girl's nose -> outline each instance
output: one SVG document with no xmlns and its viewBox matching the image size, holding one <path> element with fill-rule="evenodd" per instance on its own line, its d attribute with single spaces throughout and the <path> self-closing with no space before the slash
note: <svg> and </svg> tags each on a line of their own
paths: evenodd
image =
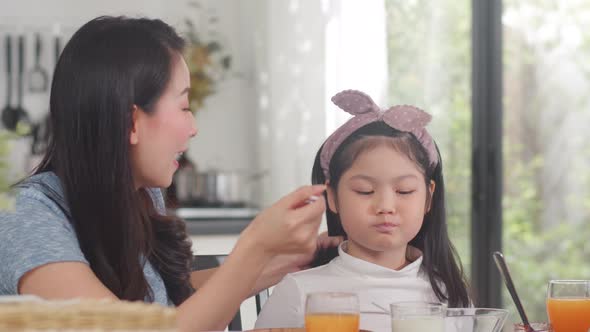
<svg viewBox="0 0 590 332">
<path fill-rule="evenodd" d="M 378 206 L 377 210 L 377 214 L 394 214 L 396 211 L 392 204 L 388 204 L 390 205 L 382 205 Z"/>
<path fill-rule="evenodd" d="M 396 213 L 395 200 L 395 193 L 387 192 L 378 195 L 376 203 L 376 213 L 379 214 L 392 214 Z"/>
</svg>

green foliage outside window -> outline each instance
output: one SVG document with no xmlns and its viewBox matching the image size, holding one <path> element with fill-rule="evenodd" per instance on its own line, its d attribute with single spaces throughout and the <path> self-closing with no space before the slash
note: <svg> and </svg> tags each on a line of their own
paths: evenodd
<svg viewBox="0 0 590 332">
<path fill-rule="evenodd" d="M 581 19 L 590 15 L 590 3 L 582 1 L 561 2 L 548 0 L 528 1 L 506 0 L 504 4 L 504 20 L 516 13 L 516 21 L 527 29 L 514 29 L 504 21 L 503 34 L 504 90 L 503 249 L 521 298 L 532 321 L 546 321 L 545 299 L 547 282 L 552 279 L 590 279 L 590 167 L 590 139 L 585 130 L 569 133 L 562 124 L 572 116 L 587 127 L 590 123 L 590 67 L 587 60 L 590 55 L 590 23 Z M 434 115 L 430 128 L 440 148 L 444 165 L 449 231 L 468 273 L 470 256 L 471 146 L 471 1 L 386 0 L 387 16 L 389 71 L 389 103 L 413 103 Z M 563 45 L 575 38 L 581 38 L 576 50 L 552 68 L 547 63 L 547 58 L 563 50 Z M 547 145 L 561 138 L 569 159 L 551 159 Z M 558 76 L 558 67 L 575 68 L 579 85 L 571 84 Z M 508 293 L 503 291 L 504 306 L 512 311 L 512 320 L 519 320 Z M 544 33 L 548 26 L 556 29 L 555 34 L 548 33 L 549 38 L 533 40 L 530 33 Z M 555 203 L 559 209 L 554 220 L 548 216 L 549 205 Z M 540 125 L 542 118 L 548 116 L 556 122 L 546 127 Z M 559 190 L 552 190 L 546 174 L 551 174 Z M 544 76 L 540 68 L 552 69 Z"/>
</svg>

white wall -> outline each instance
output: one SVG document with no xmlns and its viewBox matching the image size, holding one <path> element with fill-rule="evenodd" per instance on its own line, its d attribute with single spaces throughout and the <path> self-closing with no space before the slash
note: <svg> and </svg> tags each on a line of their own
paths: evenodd
<svg viewBox="0 0 590 332">
<path fill-rule="evenodd" d="M 368 92 L 377 102 L 382 101 L 386 90 L 386 60 L 384 6 L 381 0 L 360 3 L 354 0 L 326 0 L 320 1 L 278 0 L 201 0 L 206 13 L 218 14 L 219 20 L 215 28 L 224 46 L 232 56 L 233 64 L 232 73 L 218 86 L 217 93 L 209 97 L 197 115 L 199 134 L 191 141 L 189 155 L 200 169 L 217 168 L 255 173 L 267 170 L 268 174 L 262 181 L 252 182 L 254 201 L 265 207 L 296 187 L 309 183 L 313 159 L 317 150 L 329 132 L 346 119 L 344 112 L 337 111 L 328 99 L 341 89 L 354 88 Z M 162 19 L 180 30 L 182 21 L 187 15 L 198 21 L 202 16 L 187 7 L 188 1 L 174 0 L 113 0 L 93 1 L 59 0 L 31 0 L 15 1 L 0 0 L 0 38 L 8 32 L 26 33 L 30 37 L 36 31 L 42 30 L 48 43 L 58 27 L 61 34 L 67 37 L 82 24 L 92 18 L 102 14 L 138 16 L 142 15 Z M 34 95 L 25 94 L 25 105 L 36 121 L 47 112 L 48 93 Z M 29 138 L 16 141 L 12 159 L 14 173 L 22 173 L 30 142 Z M 4 52 L 0 52 L 0 106 L 5 102 Z M 46 44 L 43 62 L 46 68 L 53 68 L 53 49 Z M 31 67 L 33 38 L 29 38 L 29 54 L 27 67 Z"/>
<path fill-rule="evenodd" d="M 258 120 L 257 132 L 259 152 L 258 157 L 259 167 L 271 171 L 263 184 L 262 202 L 268 204 L 300 185 L 309 184 L 312 163 L 316 151 L 324 137 L 324 110 L 325 90 L 324 85 L 325 65 L 324 39 L 325 23 L 324 14 L 320 1 L 297 1 L 279 2 L 270 0 L 257 2 L 257 6 L 247 6 L 252 15 L 261 17 L 252 25 L 257 37 L 255 41 L 256 77 Z"/>
<path fill-rule="evenodd" d="M 242 21 L 236 1 L 229 0 L 201 1 L 207 12 L 218 13 L 220 20 L 216 27 L 224 45 L 231 52 L 234 62 L 233 70 L 239 75 L 229 75 L 218 88 L 218 93 L 207 99 L 205 107 L 196 115 L 200 131 L 198 137 L 191 142 L 189 155 L 201 168 L 217 167 L 227 169 L 251 170 L 255 168 L 254 126 L 255 122 L 254 99 L 251 86 L 252 68 L 252 45 L 242 42 L 240 35 Z M 112 0 L 94 1 L 54 0 L 50 1 L 36 0 L 12 1 L 0 0 L 0 88 L 0 105 L 4 106 L 6 99 L 6 86 L 4 36 L 8 33 L 14 35 L 23 33 L 26 37 L 25 87 L 27 86 L 26 73 L 33 63 L 33 37 L 35 32 L 41 32 L 44 43 L 42 65 L 51 72 L 54 66 L 53 37 L 57 32 L 64 37 L 62 47 L 75 30 L 90 19 L 100 15 L 116 15 L 145 16 L 162 19 L 182 31 L 182 21 L 188 14 L 194 19 L 198 19 L 198 14 L 187 7 L 187 1 L 173 0 L 130 0 L 120 1 Z M 11 157 L 11 178 L 18 178 L 24 174 L 31 141 L 29 137 L 13 141 L 13 147 Z M 34 121 L 39 121 L 48 110 L 49 92 L 32 94 L 25 88 L 24 99 L 24 106 Z M 16 72 L 16 38 L 13 38 L 13 71 Z M 12 104 L 16 106 L 16 75 L 14 75 Z"/>
<path fill-rule="evenodd" d="M 199 132 L 196 138 L 191 141 L 189 155 L 200 169 L 220 168 L 224 170 L 238 170 L 251 173 L 256 172 L 256 144 L 254 136 L 256 123 L 255 98 L 253 87 L 253 46 L 244 36 L 247 32 L 247 18 L 240 12 L 239 2 L 231 0 L 202 2 L 211 6 L 217 13 L 220 19 L 219 32 L 223 46 L 227 48 L 232 57 L 232 70 L 220 83 L 215 94 L 206 99 L 204 108 L 198 111 L 196 118 Z"/>
<path fill-rule="evenodd" d="M 370 94 L 378 103 L 385 99 L 387 75 L 387 61 L 384 4 L 382 0 L 365 1 L 343 0 L 303 1 L 297 0 L 283 1 L 262 0 L 254 2 L 242 2 L 242 13 L 257 20 L 252 21 L 256 79 L 258 116 L 258 153 L 259 169 L 270 169 L 270 175 L 263 183 L 260 201 L 269 204 L 298 186 L 310 183 L 311 170 L 316 153 L 328 134 L 348 117 L 344 112 L 338 110 L 330 101 L 330 97 L 343 89 L 360 89 Z"/>
</svg>

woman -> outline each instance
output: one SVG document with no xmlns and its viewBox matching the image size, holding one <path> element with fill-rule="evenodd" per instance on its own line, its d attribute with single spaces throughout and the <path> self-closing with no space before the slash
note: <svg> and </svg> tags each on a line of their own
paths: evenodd
<svg viewBox="0 0 590 332">
<path fill-rule="evenodd" d="M 189 108 L 189 72 L 182 55 L 184 43 L 171 27 L 159 20 L 100 17 L 89 22 L 77 31 L 64 49 L 55 70 L 50 97 L 51 138 L 47 154 L 32 176 L 21 182 L 15 211 L 2 214 L 0 221 L 0 294 L 32 294 L 51 299 L 82 297 L 140 300 L 177 305 L 181 330 L 213 330 L 225 327 L 246 297 L 277 282 L 286 273 L 298 269 L 310 261 L 316 248 L 318 227 L 325 205 L 323 198 L 307 205 L 304 201 L 310 196 L 321 196 L 325 186 L 308 186 L 291 193 L 258 215 L 243 232 L 225 263 L 216 270 L 191 272 L 191 247 L 182 220 L 166 215 L 160 188 L 169 186 L 178 165 L 177 158 L 187 150 L 188 142 L 197 132 L 193 115 Z"/>
</svg>

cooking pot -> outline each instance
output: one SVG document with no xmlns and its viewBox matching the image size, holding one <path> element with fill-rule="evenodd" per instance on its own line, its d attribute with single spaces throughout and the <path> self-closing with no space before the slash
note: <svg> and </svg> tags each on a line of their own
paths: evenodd
<svg viewBox="0 0 590 332">
<path fill-rule="evenodd" d="M 212 169 L 207 171 L 199 172 L 194 168 L 188 167 L 179 170 L 175 176 L 176 196 L 181 205 L 214 206 L 244 206 L 249 203 L 250 193 L 252 182 L 263 176 L 265 172 L 253 174 L 237 171 L 224 171 L 217 169 Z"/>
<path fill-rule="evenodd" d="M 234 171 L 209 170 L 209 171 L 197 173 L 195 187 L 195 198 L 203 201 L 208 204 L 214 205 L 233 206 L 245 205 L 248 195 L 246 186 L 248 182 L 244 174 Z"/>
</svg>

